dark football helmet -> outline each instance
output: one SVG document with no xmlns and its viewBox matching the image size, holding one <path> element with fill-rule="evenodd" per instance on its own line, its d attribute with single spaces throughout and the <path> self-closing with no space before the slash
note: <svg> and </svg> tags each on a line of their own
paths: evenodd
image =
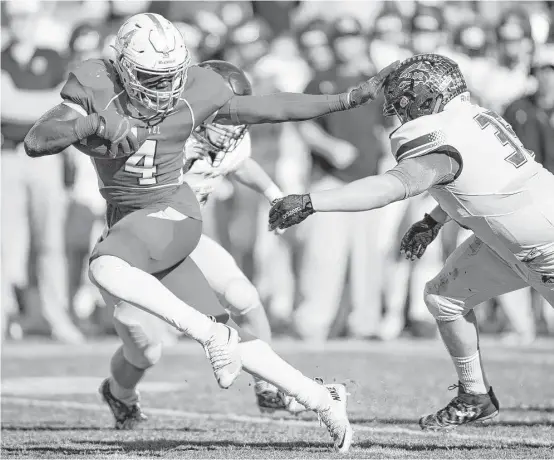
<svg viewBox="0 0 554 460">
<path fill-rule="evenodd" d="M 248 125 L 223 125 L 215 123 L 208 123 L 204 122 L 196 128 L 193 134 L 194 139 L 203 145 L 210 153 L 217 154 L 225 154 L 234 150 L 245 135 L 248 129 Z M 252 86 L 246 75 L 241 69 L 227 61 L 215 60 L 209 60 L 199 64 L 200 67 L 212 70 L 222 76 L 228 86 L 236 96 L 252 95 Z"/>
<path fill-rule="evenodd" d="M 445 105 L 458 95 L 468 91 L 465 80 L 458 66 L 453 60 L 438 54 L 420 54 L 412 57 L 404 61 L 387 79 L 384 86 L 384 94 L 385 98 L 384 111 L 385 116 L 397 115 L 402 123 L 427 115 L 433 114 L 442 111 Z"/>
</svg>

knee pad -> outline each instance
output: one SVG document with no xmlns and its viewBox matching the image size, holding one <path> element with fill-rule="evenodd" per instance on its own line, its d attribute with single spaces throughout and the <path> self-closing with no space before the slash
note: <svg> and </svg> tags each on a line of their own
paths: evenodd
<svg viewBox="0 0 554 460">
<path fill-rule="evenodd" d="M 162 325 L 156 324 L 156 320 L 162 322 L 159 319 L 139 309 L 127 304 L 121 303 L 115 310 L 113 319 L 115 328 L 123 343 L 123 354 L 126 360 L 134 366 L 140 369 L 147 369 L 153 366 L 160 360 L 162 352 L 162 343 L 158 334 L 157 327 Z"/>
<path fill-rule="evenodd" d="M 468 307 L 464 301 L 440 295 L 436 282 L 433 280 L 425 284 L 424 295 L 424 300 L 427 308 L 436 321 L 447 322 L 456 320 L 459 318 L 464 316 L 471 311 L 474 307 Z"/>
<path fill-rule="evenodd" d="M 126 267 L 130 267 L 128 263 L 118 257 L 106 255 L 102 255 L 92 260 L 89 264 L 89 278 L 92 283 L 98 287 L 103 288 L 110 285 L 110 283 L 116 282 L 119 272 Z"/>
<path fill-rule="evenodd" d="M 229 309 L 232 314 L 239 315 L 243 315 L 256 308 L 261 307 L 261 301 L 257 291 L 250 281 L 245 278 L 235 278 L 228 283 L 224 293 L 224 298 L 229 305 Z"/>
</svg>

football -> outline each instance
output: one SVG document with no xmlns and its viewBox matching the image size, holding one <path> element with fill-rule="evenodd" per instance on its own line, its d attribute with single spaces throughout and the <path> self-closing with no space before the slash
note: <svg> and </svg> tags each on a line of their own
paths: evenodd
<svg viewBox="0 0 554 460">
<path fill-rule="evenodd" d="M 108 159 L 109 157 L 107 153 L 109 146 L 109 142 L 104 139 L 99 137 L 96 135 L 92 135 L 72 145 L 81 152 L 92 157 L 102 159 Z M 140 148 L 147 138 L 148 132 L 145 128 L 132 127 L 132 131 L 137 137 Z"/>
</svg>

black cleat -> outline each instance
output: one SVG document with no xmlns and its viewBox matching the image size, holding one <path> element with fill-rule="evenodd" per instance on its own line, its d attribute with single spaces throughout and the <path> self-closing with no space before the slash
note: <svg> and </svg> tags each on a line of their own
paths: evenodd
<svg viewBox="0 0 554 460">
<path fill-rule="evenodd" d="M 487 394 L 471 394 L 466 392 L 460 382 L 458 385 L 452 385 L 449 389 L 458 388 L 458 395 L 450 401 L 447 406 L 435 413 L 420 417 L 419 424 L 422 430 L 446 430 L 454 428 L 458 426 L 476 422 L 484 422 L 493 418 L 498 415 L 499 409 L 499 403 L 491 387 Z"/>
<path fill-rule="evenodd" d="M 139 404 L 136 403 L 131 406 L 126 405 L 126 404 L 114 397 L 110 390 L 109 379 L 105 379 L 100 386 L 99 391 L 103 401 L 107 403 L 115 419 L 115 429 L 120 430 L 134 430 L 138 425 L 147 420 L 147 416 L 142 411 Z"/>
</svg>

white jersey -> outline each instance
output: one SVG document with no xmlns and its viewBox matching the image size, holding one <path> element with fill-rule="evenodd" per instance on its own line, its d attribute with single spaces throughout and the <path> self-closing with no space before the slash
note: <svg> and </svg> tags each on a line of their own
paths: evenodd
<svg viewBox="0 0 554 460">
<path fill-rule="evenodd" d="M 512 254 L 531 268 L 540 272 L 551 271 L 554 266 L 554 176 L 534 160 L 534 154 L 526 150 L 507 122 L 495 113 L 469 102 L 469 96 L 464 94 L 448 104 L 443 112 L 418 118 L 405 124 L 391 134 L 392 150 L 398 162 L 433 152 L 451 155 L 462 163 L 456 179 L 449 184 L 432 187 L 429 191 L 444 211 L 461 225 L 472 230 L 476 236 L 501 255 L 507 257 Z"/>
<path fill-rule="evenodd" d="M 202 206 L 205 205 L 209 197 L 214 191 L 223 181 L 226 176 L 237 171 L 245 160 L 251 157 L 251 141 L 249 132 L 246 132 L 245 136 L 235 149 L 226 155 L 219 166 L 215 167 L 206 160 L 196 160 L 189 171 L 184 176 L 184 181 L 188 183 L 196 195 L 197 199 Z M 192 137 L 186 142 L 196 142 Z"/>
</svg>

